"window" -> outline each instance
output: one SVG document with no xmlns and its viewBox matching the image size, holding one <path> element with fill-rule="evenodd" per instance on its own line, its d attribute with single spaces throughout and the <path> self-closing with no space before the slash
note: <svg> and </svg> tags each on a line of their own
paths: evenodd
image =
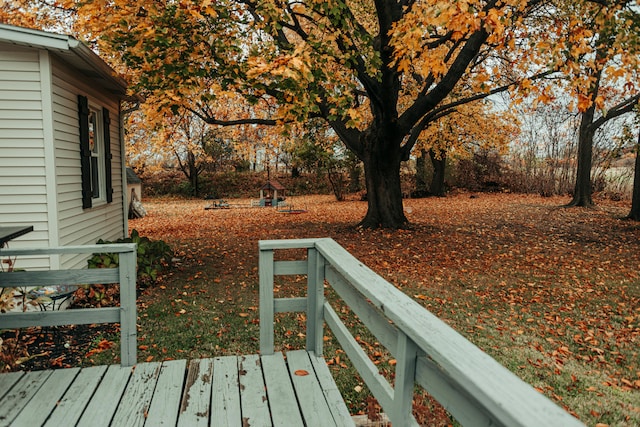
<svg viewBox="0 0 640 427">
<path fill-rule="evenodd" d="M 90 157 L 91 192 L 93 200 L 100 199 L 101 195 L 100 189 L 104 180 L 104 168 L 99 167 L 105 162 L 102 159 L 102 148 L 104 144 L 102 141 L 102 132 L 100 120 L 101 116 L 100 112 L 90 109 L 89 114 L 89 145 Z"/>
<path fill-rule="evenodd" d="M 111 180 L 110 125 L 109 111 L 105 108 L 101 109 L 89 106 L 87 97 L 80 95 L 78 99 L 79 115 L 81 166 L 82 182 L 82 204 L 84 209 L 92 207 L 95 201 L 111 203 L 113 190 Z"/>
</svg>

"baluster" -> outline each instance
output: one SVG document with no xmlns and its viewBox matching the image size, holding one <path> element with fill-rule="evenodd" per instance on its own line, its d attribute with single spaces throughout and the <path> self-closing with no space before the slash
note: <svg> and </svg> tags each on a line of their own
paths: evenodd
<svg viewBox="0 0 640 427">
<path fill-rule="evenodd" d="M 395 378 L 393 401 L 393 406 L 391 416 L 391 420 L 394 426 L 408 426 L 414 424 L 412 413 L 412 404 L 415 378 L 417 355 L 417 346 L 406 334 L 400 333 L 398 337 Z"/>
<path fill-rule="evenodd" d="M 259 259 L 259 284 L 260 288 L 259 295 L 260 319 L 260 349 L 262 355 L 269 355 L 274 353 L 274 297 L 273 293 L 274 287 L 274 255 L 273 250 L 260 250 Z"/>
</svg>

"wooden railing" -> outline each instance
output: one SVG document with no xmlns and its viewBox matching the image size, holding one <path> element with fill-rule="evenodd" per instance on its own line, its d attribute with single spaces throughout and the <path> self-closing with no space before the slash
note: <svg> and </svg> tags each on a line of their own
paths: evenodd
<svg viewBox="0 0 640 427">
<path fill-rule="evenodd" d="M 274 313 L 297 311 L 307 312 L 306 349 L 321 356 L 323 344 L 323 328 L 326 323 L 373 394 L 389 417 L 394 427 L 418 425 L 412 415 L 412 403 L 415 384 L 419 385 L 443 405 L 455 419 L 463 425 L 482 426 L 576 426 L 582 423 L 497 362 L 423 307 L 360 262 L 332 239 L 265 240 L 259 243 L 260 307 L 260 342 L 262 354 L 272 354 L 274 350 Z M 396 360 L 394 387 L 386 380 L 325 298 L 325 283 L 329 285 Z M 307 296 L 295 298 L 274 298 L 274 277 L 278 275 L 307 275 Z M 274 250 L 306 248 L 306 260 L 274 261 Z"/>
<path fill-rule="evenodd" d="M 114 253 L 119 254 L 119 268 L 30 271 L 0 272 L 0 288 L 15 287 L 19 288 L 47 286 L 69 285 L 120 284 L 120 307 L 114 307 L 44 311 L 10 312 L 0 314 L 0 329 L 14 329 L 35 326 L 54 326 L 75 324 L 120 323 L 121 343 L 121 366 L 133 366 L 136 362 L 136 319 L 136 260 L 137 252 L 135 244 L 106 244 L 102 245 L 71 246 L 67 247 L 34 249 L 0 249 L 0 259 L 8 257 L 71 254 Z"/>
</svg>

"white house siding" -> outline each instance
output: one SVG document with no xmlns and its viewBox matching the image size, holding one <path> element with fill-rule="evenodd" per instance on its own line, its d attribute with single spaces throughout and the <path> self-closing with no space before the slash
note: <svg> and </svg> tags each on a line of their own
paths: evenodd
<svg viewBox="0 0 640 427">
<path fill-rule="evenodd" d="M 10 247 L 24 247 L 47 246 L 49 242 L 49 230 L 47 208 L 46 169 L 41 78 L 41 69 L 38 51 L 0 45 L 0 225 L 33 225 L 34 231 L 11 242 Z M 48 267 L 48 261 L 41 258 L 31 258 L 21 257 L 15 265 L 19 268 L 29 268 L 37 266 Z"/>
<path fill-rule="evenodd" d="M 53 104 L 55 151 L 57 169 L 58 229 L 60 245 L 65 246 L 69 245 L 94 244 L 98 239 L 113 240 L 124 237 L 123 218 L 124 214 L 123 201 L 122 161 L 120 145 L 119 111 L 117 102 L 108 93 L 97 90 L 90 82 L 83 81 L 73 72 L 58 61 L 53 61 Z M 110 131 L 112 166 L 113 201 L 109 203 L 94 203 L 93 208 L 82 209 L 80 152 L 78 118 L 78 95 L 87 96 L 90 104 L 109 109 L 111 121 Z M 62 263 L 65 268 L 84 263 L 84 260 L 63 259 Z"/>
</svg>

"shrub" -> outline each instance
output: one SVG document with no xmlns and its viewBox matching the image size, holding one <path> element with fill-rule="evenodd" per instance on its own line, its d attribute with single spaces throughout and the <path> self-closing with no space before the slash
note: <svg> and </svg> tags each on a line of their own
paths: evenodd
<svg viewBox="0 0 640 427">
<path fill-rule="evenodd" d="M 173 252 L 169 245 L 161 240 L 153 241 L 146 237 L 141 237 L 137 230 L 133 229 L 130 237 L 116 240 L 115 242 L 108 242 L 101 239 L 96 244 L 121 243 L 137 243 L 137 280 L 139 285 L 144 286 L 148 286 L 155 283 L 158 279 L 159 272 L 169 264 L 173 256 Z M 110 253 L 95 254 L 88 261 L 89 268 L 110 268 L 119 266 L 119 259 L 118 254 Z"/>
<path fill-rule="evenodd" d="M 146 237 L 141 237 L 135 228 L 129 237 L 110 242 L 100 239 L 96 244 L 123 243 L 137 243 L 137 285 L 138 289 L 150 286 L 158 281 L 161 270 L 168 266 L 173 256 L 173 252 L 169 245 L 160 240 L 153 241 Z M 119 287 L 100 284 L 81 286 L 75 293 L 74 305 L 81 307 L 100 307 L 117 305 L 119 298 Z M 88 261 L 88 268 L 116 268 L 119 264 L 119 255 L 114 253 L 96 253 Z"/>
</svg>

